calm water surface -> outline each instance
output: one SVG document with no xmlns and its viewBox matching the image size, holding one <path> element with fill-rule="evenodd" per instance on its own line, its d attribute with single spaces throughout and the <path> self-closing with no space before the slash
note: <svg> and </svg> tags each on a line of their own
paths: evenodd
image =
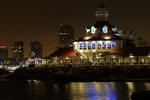
<svg viewBox="0 0 150 100">
<path fill-rule="evenodd" d="M 1 81 L 0 84 L 0 100 L 129 100 L 131 93 L 135 90 L 150 90 L 150 82 L 138 82 L 134 83 L 130 82 L 84 82 L 86 83 L 82 82 L 62 83 L 57 83 L 45 82 L 33 80 L 34 81 L 29 80 L 27 81 Z"/>
</svg>

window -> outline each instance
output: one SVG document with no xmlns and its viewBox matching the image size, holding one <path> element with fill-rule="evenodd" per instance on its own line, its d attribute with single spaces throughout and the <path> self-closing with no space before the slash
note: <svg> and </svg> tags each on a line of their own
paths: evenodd
<svg viewBox="0 0 150 100">
<path fill-rule="evenodd" d="M 112 47 L 116 47 L 117 45 L 117 43 L 116 42 L 112 42 Z"/>
<path fill-rule="evenodd" d="M 109 43 L 107 43 L 107 49 L 111 49 L 111 42 Z"/>
<path fill-rule="evenodd" d="M 102 49 L 106 49 L 106 43 L 104 41 L 102 44 Z"/>
<path fill-rule="evenodd" d="M 86 49 L 86 43 L 83 43 L 83 49 Z"/>
<path fill-rule="evenodd" d="M 96 43 L 92 43 L 92 49 L 95 49 L 96 47 Z"/>
<path fill-rule="evenodd" d="M 91 49 L 91 43 L 88 43 L 88 49 Z"/>
<path fill-rule="evenodd" d="M 98 45 L 98 49 L 101 49 L 101 43 L 96 44 Z"/>
<path fill-rule="evenodd" d="M 83 47 L 83 44 L 81 42 L 80 44 L 80 49 L 84 48 Z"/>
</svg>

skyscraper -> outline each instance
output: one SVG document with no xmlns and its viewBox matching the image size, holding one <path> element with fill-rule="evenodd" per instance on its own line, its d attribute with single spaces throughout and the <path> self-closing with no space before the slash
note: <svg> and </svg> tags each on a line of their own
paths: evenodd
<svg viewBox="0 0 150 100">
<path fill-rule="evenodd" d="M 8 49 L 6 45 L 0 45 L 0 59 L 7 59 L 8 57 Z"/>
<path fill-rule="evenodd" d="M 59 46 L 67 47 L 72 45 L 72 44 L 74 40 L 74 27 L 70 25 L 65 24 L 61 24 L 59 31 Z"/>
<path fill-rule="evenodd" d="M 30 56 L 33 58 L 38 57 L 42 58 L 43 56 L 43 51 L 42 53 L 43 49 L 42 51 L 42 45 L 37 41 L 32 41 L 31 43 Z"/>
<path fill-rule="evenodd" d="M 17 41 L 13 44 L 11 48 L 12 58 L 18 61 L 20 61 L 24 59 L 24 43 L 23 42 L 19 40 L 20 41 Z"/>
<path fill-rule="evenodd" d="M 109 12 L 105 6 L 101 4 L 101 5 L 98 6 L 96 10 L 95 17 L 96 15 L 97 20 L 103 21 L 107 21 L 109 16 Z"/>
</svg>

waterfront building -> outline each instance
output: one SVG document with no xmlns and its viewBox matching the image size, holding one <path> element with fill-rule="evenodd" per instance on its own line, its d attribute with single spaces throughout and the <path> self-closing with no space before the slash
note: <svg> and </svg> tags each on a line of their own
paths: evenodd
<svg viewBox="0 0 150 100">
<path fill-rule="evenodd" d="M 43 53 L 42 46 L 40 43 L 41 42 L 36 41 L 32 41 L 31 44 L 30 54 L 31 58 L 42 58 L 43 57 Z"/>
<path fill-rule="evenodd" d="M 85 33 L 82 37 L 75 40 L 74 40 L 73 44 L 73 48 L 65 48 L 67 47 L 57 49 L 56 51 L 51 54 L 48 58 L 54 58 L 52 59 L 53 61 L 52 62 L 57 65 L 64 65 L 68 64 L 75 65 L 95 65 L 99 66 L 100 65 L 106 65 L 104 64 L 111 65 L 130 64 L 150 64 L 150 47 L 148 46 L 142 46 L 138 47 L 136 44 L 134 31 L 129 32 L 123 31 L 117 26 L 119 25 L 112 25 L 109 21 L 109 12 L 105 6 L 101 5 L 96 9 L 95 17 L 96 21 L 94 24 L 88 25 L 85 29 Z"/>
<path fill-rule="evenodd" d="M 19 40 L 20 41 L 16 41 L 11 47 L 11 54 L 12 58 L 16 60 L 17 61 L 22 61 L 24 58 L 24 45 L 23 41 Z"/>
<path fill-rule="evenodd" d="M 124 48 L 129 47 L 133 47 L 135 46 L 131 34 L 124 33 L 116 26 L 118 25 L 113 25 L 108 21 L 109 13 L 105 7 L 106 6 L 101 5 L 97 7 L 96 13 L 96 17 L 97 21 L 92 25 L 85 28 L 86 33 L 85 33 L 84 37 L 78 39 L 74 41 L 74 49 L 79 56 L 80 54 L 80 57 L 85 58 L 93 59 L 94 58 L 99 58 L 102 56 L 107 56 L 122 55 L 124 52 Z"/>
</svg>

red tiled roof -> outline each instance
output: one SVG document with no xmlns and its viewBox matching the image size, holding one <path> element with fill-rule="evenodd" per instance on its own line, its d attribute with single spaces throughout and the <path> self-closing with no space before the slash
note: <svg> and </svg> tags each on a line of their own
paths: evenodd
<svg viewBox="0 0 150 100">
<path fill-rule="evenodd" d="M 53 53 L 48 57 L 73 57 L 77 56 L 76 52 L 72 49 L 74 48 L 59 48 Z"/>
</svg>

